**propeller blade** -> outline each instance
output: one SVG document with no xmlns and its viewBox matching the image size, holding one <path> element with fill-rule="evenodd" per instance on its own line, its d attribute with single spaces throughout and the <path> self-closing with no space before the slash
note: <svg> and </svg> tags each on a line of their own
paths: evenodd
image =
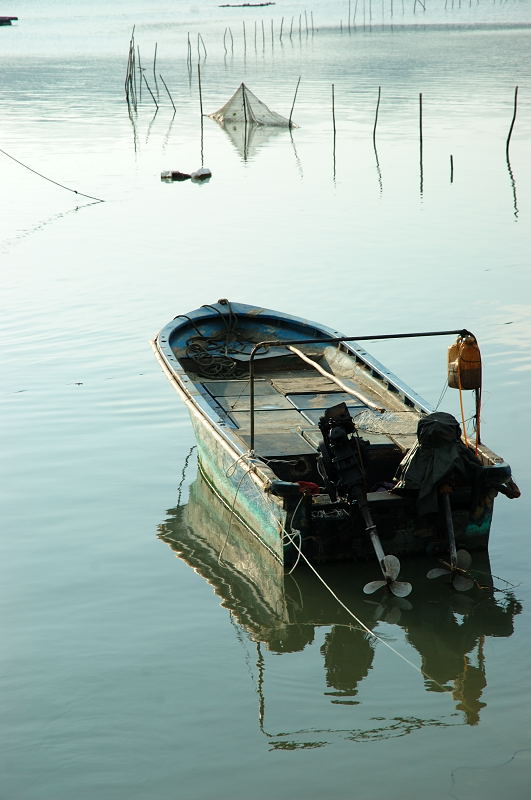
<svg viewBox="0 0 531 800">
<path fill-rule="evenodd" d="M 474 585 L 474 581 L 470 578 L 466 576 L 460 574 L 456 574 L 453 579 L 452 583 L 453 587 L 456 591 L 467 591 L 471 589 Z"/>
<path fill-rule="evenodd" d="M 436 567 L 429 570 L 427 574 L 427 578 L 434 579 L 442 576 L 451 574 L 449 570 L 440 567 Z"/>
<path fill-rule="evenodd" d="M 363 588 L 363 592 L 366 594 L 372 594 L 381 588 L 387 585 L 386 581 L 379 580 L 375 580 L 367 583 Z"/>
<path fill-rule="evenodd" d="M 389 583 L 390 592 L 397 597 L 402 598 L 408 596 L 412 591 L 412 586 L 409 582 L 403 581 L 398 581 L 394 580 Z"/>
<path fill-rule="evenodd" d="M 393 581 L 398 577 L 400 570 L 400 562 L 398 558 L 392 554 L 388 554 L 382 559 L 384 573 L 387 578 Z"/>
<path fill-rule="evenodd" d="M 468 551 L 463 549 L 457 550 L 456 559 L 456 566 L 461 569 L 467 571 L 470 566 L 472 561 L 472 557 Z"/>
</svg>

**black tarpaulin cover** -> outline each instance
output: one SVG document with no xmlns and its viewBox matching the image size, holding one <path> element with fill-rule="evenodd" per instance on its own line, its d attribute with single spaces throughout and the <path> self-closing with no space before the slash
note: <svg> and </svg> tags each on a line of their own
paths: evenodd
<svg viewBox="0 0 531 800">
<path fill-rule="evenodd" d="M 461 428 L 457 420 L 450 414 L 443 412 L 435 412 L 424 417 L 419 421 L 417 429 L 417 444 L 405 457 L 401 463 L 397 472 L 395 489 L 417 492 L 417 510 L 420 515 L 436 512 L 438 508 L 438 487 L 448 480 L 462 484 L 475 484 L 482 464 L 461 440 Z"/>
</svg>

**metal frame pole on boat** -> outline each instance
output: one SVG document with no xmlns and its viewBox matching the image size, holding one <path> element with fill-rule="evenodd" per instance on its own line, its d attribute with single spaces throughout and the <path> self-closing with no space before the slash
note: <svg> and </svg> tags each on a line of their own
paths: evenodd
<svg viewBox="0 0 531 800">
<path fill-rule="evenodd" d="M 312 344 L 338 344 L 346 342 L 350 342 L 407 338 L 416 338 L 432 336 L 457 335 L 464 337 L 475 335 L 466 329 L 449 330 L 429 332 L 394 334 L 388 334 L 367 336 L 339 337 L 305 339 L 287 340 L 265 340 L 256 344 L 251 351 L 249 359 L 250 401 L 250 450 L 254 452 L 255 428 L 254 416 L 255 410 L 255 401 L 254 382 L 255 378 L 254 365 L 255 356 L 260 348 L 267 347 Z"/>
</svg>

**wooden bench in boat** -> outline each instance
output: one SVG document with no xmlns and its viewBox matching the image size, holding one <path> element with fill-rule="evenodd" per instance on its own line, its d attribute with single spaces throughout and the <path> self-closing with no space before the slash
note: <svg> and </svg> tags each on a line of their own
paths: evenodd
<svg viewBox="0 0 531 800">
<path fill-rule="evenodd" d="M 376 413 L 355 397 L 341 390 L 333 381 L 313 373 L 301 376 L 300 371 L 291 375 L 285 372 L 255 380 L 254 420 L 255 432 L 254 449 L 257 456 L 266 460 L 282 478 L 319 480 L 316 471 L 317 450 L 322 438 L 317 424 L 328 408 L 344 401 L 358 428 L 360 436 L 369 442 L 368 455 L 368 468 L 372 482 L 391 479 L 395 469 L 406 451 L 414 445 L 419 415 L 413 411 Z M 246 447 L 250 447 L 250 384 L 248 380 L 229 380 L 207 381 L 202 384 Z M 358 391 L 367 391 L 351 380 L 345 380 L 346 385 Z M 284 459 L 291 459 L 291 469 L 281 465 Z"/>
</svg>

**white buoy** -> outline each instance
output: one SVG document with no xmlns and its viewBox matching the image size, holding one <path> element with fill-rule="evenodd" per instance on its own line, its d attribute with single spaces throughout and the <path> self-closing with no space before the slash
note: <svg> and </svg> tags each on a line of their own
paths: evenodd
<svg viewBox="0 0 531 800">
<path fill-rule="evenodd" d="M 210 179 L 212 175 L 211 169 L 203 167 L 191 173 L 191 180 L 194 182 L 201 182 L 206 181 Z"/>
</svg>

